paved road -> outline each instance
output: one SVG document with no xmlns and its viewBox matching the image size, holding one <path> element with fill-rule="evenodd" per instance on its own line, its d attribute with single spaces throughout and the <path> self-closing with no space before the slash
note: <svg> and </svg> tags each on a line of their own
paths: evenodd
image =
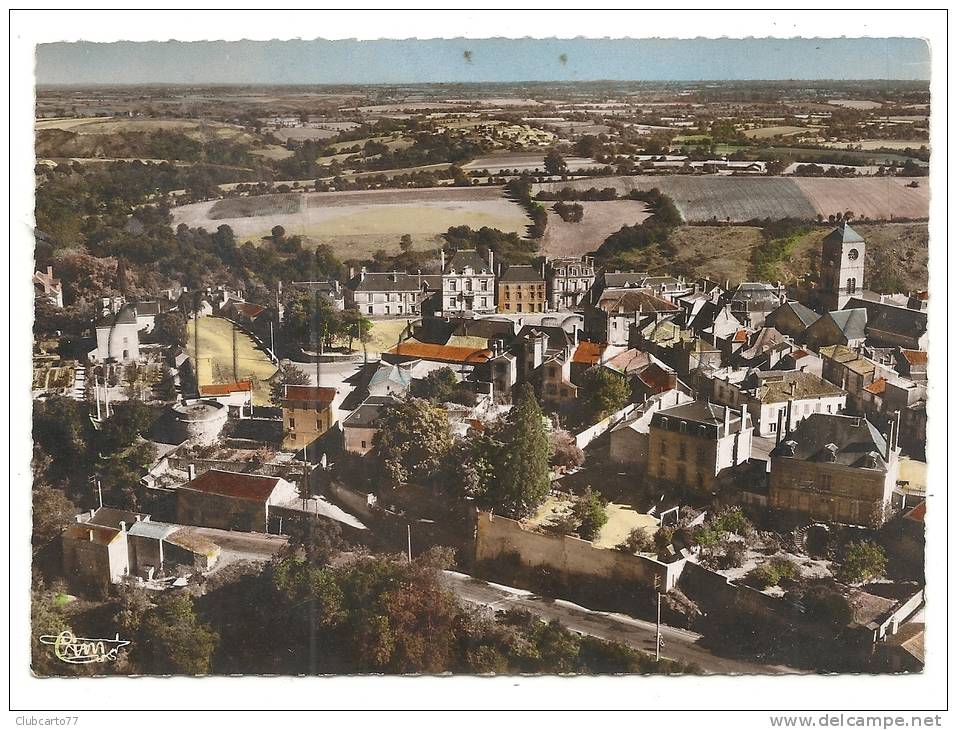
<svg viewBox="0 0 957 730">
<path fill-rule="evenodd" d="M 579 633 L 625 644 L 635 649 L 651 653 L 655 650 L 656 624 L 620 614 L 594 611 L 567 601 L 544 598 L 528 591 L 486 582 L 461 573 L 445 571 L 447 586 L 463 601 L 497 610 L 524 609 L 548 621 L 558 619 L 566 628 Z M 662 657 L 696 664 L 709 674 L 777 674 L 798 673 L 793 668 L 761 664 L 717 656 L 696 644 L 702 637 L 694 632 L 662 625 L 661 631 L 664 644 Z"/>
</svg>

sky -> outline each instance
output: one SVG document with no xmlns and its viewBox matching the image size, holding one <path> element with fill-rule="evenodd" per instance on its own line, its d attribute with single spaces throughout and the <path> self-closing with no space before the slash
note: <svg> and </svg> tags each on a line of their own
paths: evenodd
<svg viewBox="0 0 957 730">
<path fill-rule="evenodd" d="M 71 43 L 38 44 L 36 76 L 37 84 L 364 84 L 610 80 L 637 81 L 876 79 L 928 80 L 931 60 L 926 42 L 914 38 L 744 39 L 457 39 L 421 40 L 334 40 Z"/>
</svg>

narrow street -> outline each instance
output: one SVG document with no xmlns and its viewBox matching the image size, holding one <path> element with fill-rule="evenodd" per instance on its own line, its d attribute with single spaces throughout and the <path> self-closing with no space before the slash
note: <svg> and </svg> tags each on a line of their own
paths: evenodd
<svg viewBox="0 0 957 730">
<path fill-rule="evenodd" d="M 591 610 L 567 601 L 543 597 L 524 590 L 487 582 L 462 573 L 445 571 L 446 584 L 462 601 L 496 610 L 523 609 L 547 621 L 558 619 L 562 625 L 573 631 L 598 638 L 622 643 L 634 649 L 654 654 L 656 627 L 654 623 L 619 614 Z M 801 672 L 790 667 L 760 664 L 718 656 L 697 645 L 702 636 L 690 631 L 662 625 L 661 632 L 664 643 L 662 654 L 664 658 L 695 664 L 708 674 L 792 674 Z"/>
</svg>

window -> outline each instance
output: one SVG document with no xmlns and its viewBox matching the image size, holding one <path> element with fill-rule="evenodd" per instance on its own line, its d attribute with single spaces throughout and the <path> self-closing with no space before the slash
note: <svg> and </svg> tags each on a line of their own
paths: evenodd
<svg viewBox="0 0 957 730">
<path fill-rule="evenodd" d="M 449 300 L 449 307 L 454 307 L 455 305 L 455 299 L 454 297 L 450 297 Z"/>
<path fill-rule="evenodd" d="M 317 419 L 316 424 L 317 430 L 322 431 L 323 429 L 323 422 L 321 419 Z"/>
<path fill-rule="evenodd" d="M 362 440 L 361 443 L 361 448 L 365 449 L 367 446 L 367 442 L 364 440 Z"/>
<path fill-rule="evenodd" d="M 522 305 L 523 304 L 519 303 L 515 306 L 517 306 L 517 312 L 522 312 Z"/>
<path fill-rule="evenodd" d="M 291 417 L 289 419 L 289 428 L 291 429 L 295 429 L 296 427 L 295 418 Z"/>
<path fill-rule="evenodd" d="M 465 290 L 470 293 L 473 289 L 473 280 L 469 279 L 465 281 Z"/>
<path fill-rule="evenodd" d="M 480 283 L 480 290 L 484 292 L 489 290 L 488 289 L 488 284 L 489 284 L 488 280 L 483 279 Z"/>
<path fill-rule="evenodd" d="M 449 283 L 449 290 L 452 291 L 456 291 L 456 281 L 454 280 L 450 280 Z"/>
<path fill-rule="evenodd" d="M 668 445 L 666 441 L 662 439 L 660 442 L 660 452 L 661 456 L 666 456 L 668 452 Z"/>
<path fill-rule="evenodd" d="M 387 315 L 391 314 L 391 307 L 388 305 L 386 305 L 384 309 L 385 314 Z"/>
<path fill-rule="evenodd" d="M 847 278 L 847 294 L 854 294 L 856 291 L 856 278 Z"/>
<path fill-rule="evenodd" d="M 367 296 L 367 302 L 373 302 L 374 300 L 374 296 L 372 293 L 368 293 Z"/>
<path fill-rule="evenodd" d="M 367 313 L 369 314 L 373 314 L 373 306 L 368 306 L 367 309 Z"/>
<path fill-rule="evenodd" d="M 483 307 L 483 308 L 488 306 L 487 303 L 487 299 L 486 297 L 482 297 L 480 306 Z"/>
</svg>

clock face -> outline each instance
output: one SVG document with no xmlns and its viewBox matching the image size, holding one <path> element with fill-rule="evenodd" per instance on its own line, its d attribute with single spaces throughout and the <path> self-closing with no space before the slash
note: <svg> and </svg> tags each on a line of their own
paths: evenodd
<svg viewBox="0 0 957 730">
<path fill-rule="evenodd" d="M 849 260 L 853 261 L 857 259 L 859 257 L 859 253 L 857 249 L 852 249 L 848 252 L 848 256 Z"/>
</svg>

